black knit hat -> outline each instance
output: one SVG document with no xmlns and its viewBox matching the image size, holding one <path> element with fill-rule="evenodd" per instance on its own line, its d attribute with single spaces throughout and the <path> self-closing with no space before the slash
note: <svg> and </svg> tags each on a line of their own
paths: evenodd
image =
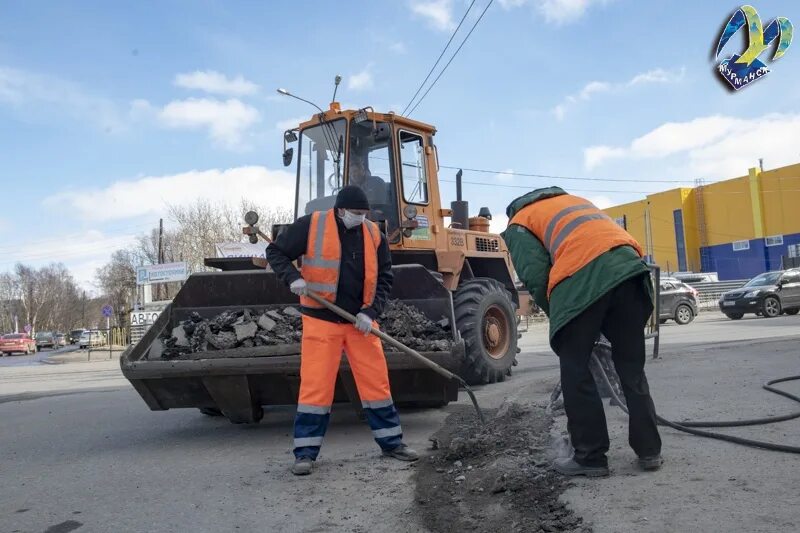
<svg viewBox="0 0 800 533">
<path fill-rule="evenodd" d="M 360 187 L 353 185 L 349 185 L 342 188 L 337 195 L 334 207 L 336 208 L 355 209 L 361 209 L 368 210 L 370 209 L 368 200 L 366 194 Z"/>
</svg>

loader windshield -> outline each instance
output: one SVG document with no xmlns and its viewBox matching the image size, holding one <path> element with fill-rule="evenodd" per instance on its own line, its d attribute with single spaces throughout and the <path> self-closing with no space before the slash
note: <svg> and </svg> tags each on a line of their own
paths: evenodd
<svg viewBox="0 0 800 533">
<path fill-rule="evenodd" d="M 346 137 L 346 121 L 342 119 L 307 128 L 301 131 L 299 147 L 297 193 L 295 210 L 296 218 L 318 211 L 323 211 L 333 207 L 336 193 L 343 185 L 344 163 L 344 149 Z"/>
</svg>

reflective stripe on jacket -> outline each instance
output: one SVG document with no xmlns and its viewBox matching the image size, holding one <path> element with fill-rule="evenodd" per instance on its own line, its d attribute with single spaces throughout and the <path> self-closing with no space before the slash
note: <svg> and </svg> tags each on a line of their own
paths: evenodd
<svg viewBox="0 0 800 533">
<path fill-rule="evenodd" d="M 550 271 L 547 290 L 548 298 L 554 287 L 563 280 L 571 276 L 602 254 L 614 248 L 625 245 L 631 246 L 642 257 L 642 249 L 635 239 L 590 202 L 582 198 L 567 194 L 541 199 L 522 208 L 514 215 L 510 223 L 524 226 L 540 240 L 550 255 L 552 266 Z"/>
<path fill-rule="evenodd" d="M 301 275 L 306 282 L 308 289 L 317 293 L 325 299 L 333 303 L 335 302 L 339 278 L 341 259 L 341 244 L 338 233 L 335 211 L 333 209 L 323 212 L 316 212 L 312 214 L 307 244 L 307 248 L 302 260 Z M 365 220 L 362 226 L 364 238 L 364 281 L 363 304 L 365 308 L 371 306 L 376 292 L 378 273 L 378 251 L 381 241 L 380 231 L 372 221 Z M 324 307 L 308 297 L 301 297 L 301 306 L 318 309 Z"/>
</svg>

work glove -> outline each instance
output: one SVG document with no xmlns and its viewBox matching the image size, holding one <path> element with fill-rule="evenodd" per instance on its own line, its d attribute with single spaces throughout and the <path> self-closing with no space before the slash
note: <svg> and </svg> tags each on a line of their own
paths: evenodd
<svg viewBox="0 0 800 533">
<path fill-rule="evenodd" d="M 305 280 L 300 278 L 291 283 L 289 288 L 291 292 L 298 296 L 302 296 L 306 295 L 308 291 L 307 284 Z"/>
<path fill-rule="evenodd" d="M 359 331 L 363 332 L 365 336 L 370 334 L 373 320 L 366 314 L 362 312 L 357 314 L 355 326 Z"/>
</svg>

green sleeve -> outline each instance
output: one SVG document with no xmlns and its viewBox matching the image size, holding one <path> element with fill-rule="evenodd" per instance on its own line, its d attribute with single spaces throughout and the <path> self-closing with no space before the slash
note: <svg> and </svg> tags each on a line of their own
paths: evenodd
<svg viewBox="0 0 800 533">
<path fill-rule="evenodd" d="M 515 269 L 520 279 L 533 296 L 535 303 L 549 316 L 550 312 L 547 297 L 547 290 L 551 266 L 550 255 L 538 238 L 525 227 L 514 224 L 509 226 L 502 235 L 508 246 Z"/>
</svg>

